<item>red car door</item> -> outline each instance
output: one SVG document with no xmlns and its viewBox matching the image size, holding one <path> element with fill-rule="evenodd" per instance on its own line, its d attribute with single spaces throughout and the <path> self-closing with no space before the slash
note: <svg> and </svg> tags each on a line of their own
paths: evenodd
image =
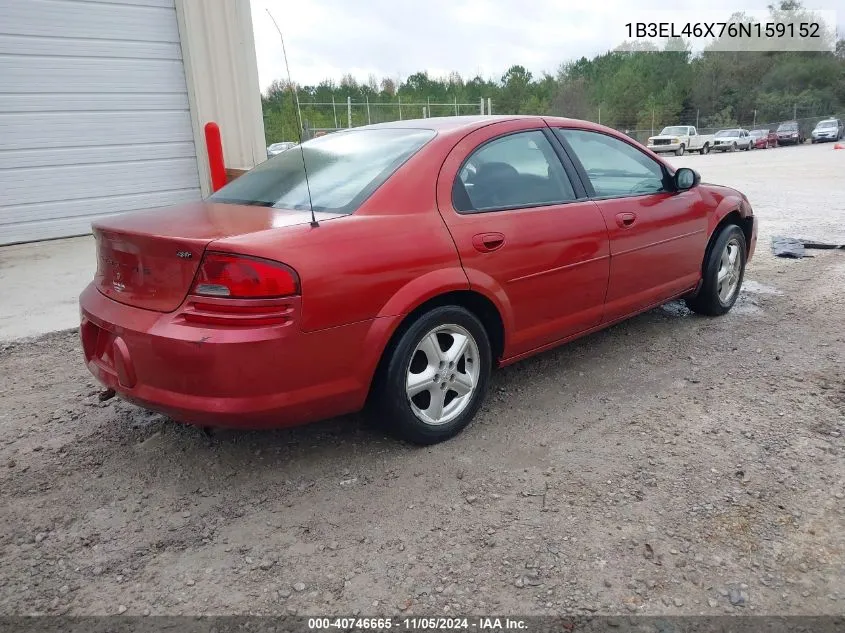
<svg viewBox="0 0 845 633">
<path fill-rule="evenodd" d="M 600 325 L 609 273 L 609 244 L 606 226 L 599 208 L 587 199 L 585 190 L 564 153 L 541 118 L 495 123 L 470 133 L 453 148 L 443 164 L 437 183 L 437 203 L 442 216 L 451 233 L 471 285 L 497 297 L 510 317 L 503 357 L 512 357 Z"/>
<path fill-rule="evenodd" d="M 707 242 L 707 206 L 696 189 L 679 192 L 674 191 L 665 167 L 633 144 L 619 138 L 597 131 L 557 128 L 555 132 L 566 148 L 591 195 L 599 207 L 609 230 L 611 255 L 610 278 L 606 301 L 604 322 L 610 322 L 666 301 L 696 286 L 700 276 L 703 257 Z"/>
</svg>

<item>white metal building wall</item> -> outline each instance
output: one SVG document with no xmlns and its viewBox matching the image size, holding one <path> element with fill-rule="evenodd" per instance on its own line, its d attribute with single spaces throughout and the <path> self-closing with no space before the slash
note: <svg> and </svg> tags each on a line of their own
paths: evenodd
<svg viewBox="0 0 845 633">
<path fill-rule="evenodd" d="M 104 215 L 198 199 L 200 195 L 197 159 L 174 0 L 0 0 L 0 245 L 89 233 L 91 221 Z"/>
</svg>

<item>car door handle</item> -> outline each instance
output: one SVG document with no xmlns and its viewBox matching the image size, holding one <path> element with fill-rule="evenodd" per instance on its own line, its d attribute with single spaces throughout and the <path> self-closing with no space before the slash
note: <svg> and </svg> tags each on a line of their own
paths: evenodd
<svg viewBox="0 0 845 633">
<path fill-rule="evenodd" d="M 635 213 L 629 212 L 624 212 L 616 214 L 616 219 L 617 225 L 621 228 L 627 228 L 633 225 L 636 221 L 637 217 Z"/>
<path fill-rule="evenodd" d="M 474 248 L 481 252 L 490 252 L 498 249 L 504 244 L 505 236 L 501 233 L 484 233 L 480 234 L 476 234 L 472 240 Z"/>
</svg>

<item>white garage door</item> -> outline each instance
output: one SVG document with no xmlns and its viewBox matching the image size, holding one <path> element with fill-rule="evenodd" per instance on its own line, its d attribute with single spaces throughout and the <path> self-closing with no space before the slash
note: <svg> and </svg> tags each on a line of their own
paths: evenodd
<svg viewBox="0 0 845 633">
<path fill-rule="evenodd" d="M 90 233 L 91 221 L 105 215 L 199 199 L 200 189 L 174 0 L 0 0 L 0 245 Z"/>
</svg>

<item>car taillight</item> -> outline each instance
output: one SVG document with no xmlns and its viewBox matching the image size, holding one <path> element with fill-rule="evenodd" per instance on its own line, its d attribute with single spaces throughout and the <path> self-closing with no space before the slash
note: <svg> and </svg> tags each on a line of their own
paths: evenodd
<svg viewBox="0 0 845 633">
<path fill-rule="evenodd" d="M 236 298 L 242 299 L 284 297 L 299 294 L 299 280 L 295 271 L 286 265 L 266 259 L 220 252 L 207 252 L 203 258 L 191 293 L 202 296 Z"/>
</svg>

